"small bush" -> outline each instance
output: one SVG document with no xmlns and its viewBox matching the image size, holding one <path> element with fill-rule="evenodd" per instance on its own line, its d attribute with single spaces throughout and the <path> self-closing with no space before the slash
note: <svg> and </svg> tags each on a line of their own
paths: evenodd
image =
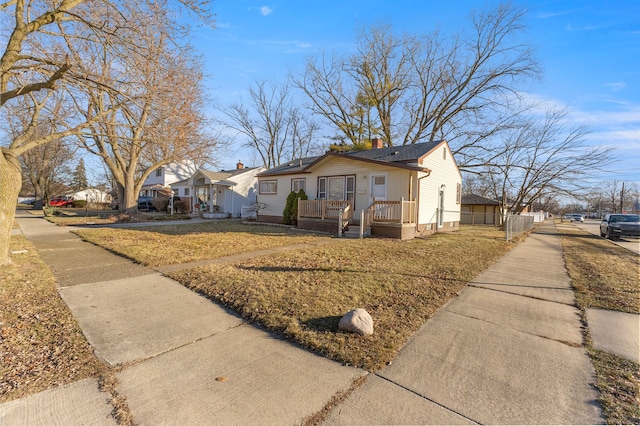
<svg viewBox="0 0 640 426">
<path fill-rule="evenodd" d="M 85 200 L 75 200 L 72 202 L 72 206 L 76 208 L 85 208 L 87 205 L 87 201 Z"/>
<path fill-rule="evenodd" d="M 298 193 L 292 191 L 287 198 L 285 208 L 283 212 L 283 224 L 297 225 L 298 203 L 298 199 L 307 200 L 308 197 L 302 188 Z"/>
</svg>

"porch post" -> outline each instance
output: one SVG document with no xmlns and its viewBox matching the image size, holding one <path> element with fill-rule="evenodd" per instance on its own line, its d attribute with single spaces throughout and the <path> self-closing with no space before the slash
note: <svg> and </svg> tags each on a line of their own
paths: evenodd
<svg viewBox="0 0 640 426">
<path fill-rule="evenodd" d="M 344 209 L 340 209 L 339 211 L 338 230 L 338 237 L 342 237 L 343 229 L 343 219 Z"/>
<path fill-rule="evenodd" d="M 364 210 L 361 210 L 360 220 L 359 231 L 359 237 L 362 239 L 364 235 L 364 219 L 365 215 Z"/>
<path fill-rule="evenodd" d="M 401 197 L 400 212 L 400 224 L 402 225 L 404 221 L 404 215 L 403 217 L 404 209 L 404 197 Z"/>
</svg>

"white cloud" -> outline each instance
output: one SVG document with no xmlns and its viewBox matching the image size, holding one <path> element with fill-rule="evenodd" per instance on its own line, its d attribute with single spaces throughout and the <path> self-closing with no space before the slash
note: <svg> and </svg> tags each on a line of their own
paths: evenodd
<svg viewBox="0 0 640 426">
<path fill-rule="evenodd" d="M 260 13 L 264 16 L 266 16 L 270 15 L 273 11 L 269 6 L 262 6 L 260 9 Z"/>
<path fill-rule="evenodd" d="M 626 88 L 626 83 L 624 82 L 611 82 L 613 83 L 608 83 L 604 85 L 607 87 L 608 87 L 614 91 L 618 91 L 623 89 Z"/>
</svg>

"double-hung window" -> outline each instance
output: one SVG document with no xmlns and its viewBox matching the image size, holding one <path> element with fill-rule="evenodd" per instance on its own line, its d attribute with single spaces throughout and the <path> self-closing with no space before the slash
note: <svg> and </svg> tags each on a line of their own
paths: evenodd
<svg viewBox="0 0 640 426">
<path fill-rule="evenodd" d="M 259 193 L 262 194 L 277 194 L 277 180 L 263 180 L 259 182 Z"/>
<path fill-rule="evenodd" d="M 298 193 L 301 190 L 307 191 L 306 190 L 305 180 L 306 179 L 302 178 L 291 179 L 291 191 Z"/>
</svg>

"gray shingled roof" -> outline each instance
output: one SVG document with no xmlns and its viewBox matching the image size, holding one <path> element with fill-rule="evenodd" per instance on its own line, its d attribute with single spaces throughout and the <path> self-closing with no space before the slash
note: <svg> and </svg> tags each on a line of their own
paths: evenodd
<svg viewBox="0 0 640 426">
<path fill-rule="evenodd" d="M 422 157 L 434 149 L 444 141 L 440 140 L 438 141 L 414 144 L 399 146 L 395 146 L 378 149 L 374 149 L 363 151 L 358 151 L 345 153 L 344 155 L 378 161 L 395 162 L 416 162 Z"/>
<path fill-rule="evenodd" d="M 472 194 L 467 195 L 463 195 L 461 198 L 461 204 L 466 205 L 500 205 L 499 201 L 490 199 L 478 195 Z"/>
<path fill-rule="evenodd" d="M 298 159 L 262 172 L 258 176 L 263 176 L 289 174 L 293 174 L 305 172 L 310 166 L 323 159 L 329 156 L 341 156 L 370 161 L 395 164 L 417 163 L 422 157 L 430 152 L 444 141 L 438 141 L 398 146 L 388 147 L 384 148 L 340 153 L 333 152 L 329 152 L 321 156 Z"/>
</svg>

